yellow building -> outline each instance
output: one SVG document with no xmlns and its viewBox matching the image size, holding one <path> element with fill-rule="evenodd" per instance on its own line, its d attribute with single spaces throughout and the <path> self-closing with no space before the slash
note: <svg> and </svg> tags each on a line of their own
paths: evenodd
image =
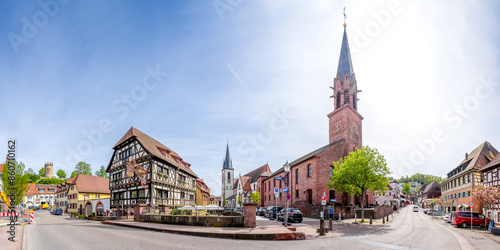
<svg viewBox="0 0 500 250">
<path fill-rule="evenodd" d="M 80 215 L 91 215 L 93 211 L 96 215 L 99 214 L 109 212 L 109 201 L 111 197 L 109 187 L 109 178 L 79 174 L 74 181 L 70 185 L 67 196 L 68 200 L 68 212 L 71 213 L 76 212 Z"/>
<path fill-rule="evenodd" d="M 204 183 L 202 179 L 197 179 L 196 182 L 196 195 L 195 200 L 197 205 L 204 206 L 210 205 L 210 190 L 206 184 Z"/>
</svg>

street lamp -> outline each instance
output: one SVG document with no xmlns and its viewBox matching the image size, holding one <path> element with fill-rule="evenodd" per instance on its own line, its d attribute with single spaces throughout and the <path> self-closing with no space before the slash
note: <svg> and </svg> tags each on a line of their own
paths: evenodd
<svg viewBox="0 0 500 250">
<path fill-rule="evenodd" d="M 290 172 L 290 166 L 288 162 L 288 161 L 283 165 L 284 169 L 284 178 L 285 186 L 288 190 L 288 179 L 287 181 L 289 170 Z M 287 227 L 288 223 L 288 210 L 287 212 L 288 204 L 288 195 L 290 190 L 289 189 L 285 198 L 285 213 L 284 226 Z"/>
</svg>

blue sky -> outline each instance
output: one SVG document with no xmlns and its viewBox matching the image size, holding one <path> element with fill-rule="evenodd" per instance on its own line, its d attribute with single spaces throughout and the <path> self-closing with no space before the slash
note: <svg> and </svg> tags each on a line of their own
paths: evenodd
<svg viewBox="0 0 500 250">
<path fill-rule="evenodd" d="M 500 136 L 495 128 L 500 120 L 499 108 L 500 77 L 499 72 L 499 4 L 492 1 L 440 3 L 432 1 L 324 1 L 111 1 L 41 0 L 45 5 L 32 1 L 1 1 L 0 6 L 0 32 L 3 41 L 0 45 L 0 113 L 3 118 L 0 124 L 0 141 L 5 141 L 4 152 L 9 138 L 18 139 L 18 159 L 36 171 L 46 162 L 53 162 L 55 169 L 64 169 L 69 175 L 78 159 L 90 163 L 94 171 L 109 163 L 114 145 L 132 125 L 178 152 L 206 182 L 214 194 L 220 194 L 220 172 L 228 138 L 235 171 L 244 174 L 268 162 L 272 170 L 328 143 L 328 115 L 333 109 L 331 86 L 336 72 L 342 36 L 343 6 L 347 11 L 347 30 L 360 96 L 359 111 L 363 116 L 363 144 L 377 148 L 386 158 L 394 177 L 422 173 L 444 176 L 461 162 L 465 154 L 486 140 L 500 150 Z"/>
</svg>

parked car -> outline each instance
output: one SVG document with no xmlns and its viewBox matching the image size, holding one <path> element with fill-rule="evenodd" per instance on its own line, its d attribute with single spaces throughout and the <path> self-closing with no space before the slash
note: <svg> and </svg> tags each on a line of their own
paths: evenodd
<svg viewBox="0 0 500 250">
<path fill-rule="evenodd" d="M 445 214 L 443 218 L 444 220 L 445 221 L 449 223 L 451 222 L 451 215 L 449 214 Z"/>
<path fill-rule="evenodd" d="M 53 214 L 56 215 L 62 215 L 63 214 L 63 210 L 60 208 L 55 208 L 57 209 L 53 209 Z"/>
<path fill-rule="evenodd" d="M 432 213 L 437 212 L 437 210 L 429 209 L 426 211 L 427 216 L 428 215 L 432 215 Z"/>
<path fill-rule="evenodd" d="M 485 219 L 484 215 L 477 212 L 463 211 L 455 211 L 451 213 L 451 223 L 452 225 L 456 225 L 458 227 L 464 227 L 462 228 L 470 227 L 472 222 L 473 227 L 474 226 L 484 226 L 489 223 L 490 223 L 490 219 Z"/>
<path fill-rule="evenodd" d="M 428 215 L 435 216 L 441 215 L 442 214 L 438 211 L 436 210 L 431 209 L 433 210 L 429 210 L 427 213 Z"/>
<path fill-rule="evenodd" d="M 418 212 L 419 210 L 418 206 L 414 206 L 413 208 L 413 212 Z"/>
<path fill-rule="evenodd" d="M 267 210 L 266 211 L 266 217 L 271 219 L 275 219 L 276 218 L 276 214 L 283 209 L 282 207 L 274 206 L 270 207 L 269 206 Z"/>
<path fill-rule="evenodd" d="M 263 207 L 260 208 L 256 210 L 256 215 L 262 216 L 266 214 L 265 213 L 266 209 Z"/>
<path fill-rule="evenodd" d="M 282 209 L 282 210 L 278 212 L 277 217 L 278 215 L 278 220 L 284 221 L 285 219 L 285 214 L 288 213 L 288 222 L 296 222 L 301 223 L 303 220 L 303 215 L 300 210 L 299 210 L 295 208 L 288 208 L 286 209 Z"/>
</svg>

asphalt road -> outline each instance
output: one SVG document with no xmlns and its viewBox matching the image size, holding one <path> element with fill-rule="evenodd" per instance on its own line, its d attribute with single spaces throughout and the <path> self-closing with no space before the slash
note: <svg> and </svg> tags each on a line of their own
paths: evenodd
<svg viewBox="0 0 500 250">
<path fill-rule="evenodd" d="M 415 213 L 410 209 L 404 209 L 398 218 L 388 225 L 375 227 L 365 230 L 361 229 L 370 225 L 353 226 L 350 233 L 343 234 L 339 237 L 330 237 L 300 241 L 258 241 L 234 240 L 178 235 L 106 225 L 97 222 L 72 219 L 53 215 L 46 211 L 39 211 L 35 212 L 36 224 L 25 227 L 25 241 L 22 249 L 158 249 L 291 249 L 406 249 L 410 248 L 427 249 L 462 249 L 456 237 L 447 229 L 438 225 L 428 216 L 421 212 Z M 348 229 L 346 224 L 344 228 L 339 230 Z"/>
</svg>

